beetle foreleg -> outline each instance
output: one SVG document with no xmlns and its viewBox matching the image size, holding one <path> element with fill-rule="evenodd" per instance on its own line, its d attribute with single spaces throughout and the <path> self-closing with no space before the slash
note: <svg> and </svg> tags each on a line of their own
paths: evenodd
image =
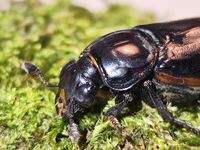
<svg viewBox="0 0 200 150">
<path fill-rule="evenodd" d="M 145 81 L 144 84 L 145 89 L 147 92 L 149 96 L 149 99 L 147 100 L 152 101 L 149 103 L 153 103 L 157 110 L 159 114 L 160 114 L 164 121 L 167 121 L 171 123 L 172 124 L 177 125 L 181 127 L 189 129 L 189 130 L 198 135 L 200 135 L 200 129 L 196 128 L 189 124 L 181 120 L 175 119 L 173 115 L 168 111 L 166 106 L 163 103 L 161 99 L 157 93 L 156 94 L 156 90 L 155 87 L 151 81 Z"/>
<path fill-rule="evenodd" d="M 133 95 L 130 91 L 130 93 L 125 93 L 118 95 L 117 96 L 115 100 L 117 104 L 109 109 L 106 114 L 108 116 L 112 115 L 116 117 L 121 111 L 121 110 L 127 106 L 127 104 L 133 101 Z"/>
<path fill-rule="evenodd" d="M 132 102 L 133 98 L 132 94 L 130 93 L 126 93 L 118 95 L 117 94 L 116 101 L 117 102 L 118 102 L 115 106 L 111 107 L 108 111 L 107 110 L 106 117 L 107 115 L 110 121 L 116 130 L 117 129 L 123 136 L 127 137 L 128 135 L 121 127 L 120 123 L 117 118 L 117 115 L 121 112 L 123 108 L 127 107 L 127 104 L 131 102 Z"/>
<path fill-rule="evenodd" d="M 72 142 L 78 142 L 81 136 L 80 132 L 79 131 L 78 126 L 75 122 L 74 119 L 76 118 L 75 115 L 78 111 L 81 112 L 83 112 L 83 109 L 77 105 L 76 104 L 74 101 L 70 101 L 70 99 L 67 106 L 66 105 L 63 113 L 62 112 L 62 117 L 65 123 L 68 124 L 67 131 L 68 135 Z M 59 110 L 62 111 L 62 110 L 63 109 Z"/>
<path fill-rule="evenodd" d="M 72 142 L 78 142 L 81 136 L 80 134 L 76 123 L 75 124 L 73 120 L 69 122 L 69 125 L 67 130 L 69 137 L 70 138 Z"/>
</svg>

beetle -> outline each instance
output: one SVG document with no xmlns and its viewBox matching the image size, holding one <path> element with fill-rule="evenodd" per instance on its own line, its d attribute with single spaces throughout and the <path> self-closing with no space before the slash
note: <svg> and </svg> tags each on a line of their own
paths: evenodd
<svg viewBox="0 0 200 150">
<path fill-rule="evenodd" d="M 123 131 L 117 118 L 123 108 L 136 101 L 141 100 L 152 107 L 157 109 L 163 120 L 187 129 L 200 136 L 200 130 L 181 120 L 174 118 L 173 114 L 168 111 L 165 102 L 178 102 L 185 103 L 189 101 L 196 101 L 200 99 L 200 18 L 189 19 L 160 23 L 141 25 L 135 27 L 131 29 L 121 30 L 110 33 L 101 37 L 88 46 L 81 54 L 78 60 L 73 60 L 67 63 L 62 69 L 60 73 L 60 81 L 58 85 L 54 85 L 59 88 L 55 100 L 57 113 L 70 125 L 67 130 L 72 141 L 75 142 L 79 140 L 80 136 L 76 122 L 76 116 L 83 113 L 85 109 L 92 107 L 96 99 L 97 92 L 104 87 L 108 87 L 115 98 L 115 105 L 107 111 L 106 115 L 117 130 L 121 132 Z M 40 71 L 36 66 L 29 62 L 25 62 L 22 67 L 26 72 L 38 75 L 42 82 L 47 86 L 54 86 L 45 81 Z"/>
</svg>

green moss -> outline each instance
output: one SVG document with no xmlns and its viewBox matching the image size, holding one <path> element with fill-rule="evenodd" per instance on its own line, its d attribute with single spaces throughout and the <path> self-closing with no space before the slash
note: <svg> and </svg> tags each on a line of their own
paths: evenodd
<svg viewBox="0 0 200 150">
<path fill-rule="evenodd" d="M 139 12 L 134 9 L 127 6 L 111 6 L 106 12 L 94 14 L 82 8 L 74 6 L 67 0 L 61 0 L 52 5 L 45 5 L 35 0 L 23 1 L 13 1 L 10 10 L 0 12 L 0 96 L 0 149 L 77 149 L 79 145 L 71 143 L 69 139 L 64 138 L 57 144 L 55 140 L 56 135 L 62 131 L 66 135 L 65 126 L 61 119 L 56 116 L 54 100 L 56 90 L 46 90 L 37 79 L 31 79 L 20 69 L 20 65 L 26 60 L 30 61 L 41 67 L 42 72 L 44 73 L 46 78 L 52 82 L 57 83 L 59 79 L 58 77 L 61 67 L 71 59 L 77 59 L 80 53 L 87 45 L 100 36 L 113 31 L 121 29 L 130 28 L 136 25 L 151 22 L 154 18 L 152 14 Z M 90 129 L 87 143 L 83 147 L 87 149 L 119 149 L 123 147 L 133 149 L 146 149 L 170 149 L 185 149 L 196 148 L 200 146 L 199 138 L 183 129 L 172 128 L 169 124 L 163 123 L 161 118 L 155 110 L 145 105 L 142 110 L 137 113 L 128 116 L 122 117 L 121 122 L 123 127 L 129 132 L 132 137 L 132 141 L 127 141 L 117 132 L 112 128 L 103 113 L 114 104 L 113 99 L 105 106 L 102 111 L 96 114 L 90 113 L 84 116 L 80 123 L 80 130 Z M 183 111 L 170 106 L 170 108 L 178 117 L 183 118 L 196 126 L 200 126 L 199 108 Z"/>
</svg>

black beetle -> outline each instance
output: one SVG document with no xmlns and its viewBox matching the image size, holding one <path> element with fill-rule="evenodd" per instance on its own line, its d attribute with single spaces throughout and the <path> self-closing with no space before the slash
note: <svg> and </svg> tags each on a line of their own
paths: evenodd
<svg viewBox="0 0 200 150">
<path fill-rule="evenodd" d="M 103 87 L 108 87 L 112 93 L 116 98 L 116 105 L 108 110 L 106 114 L 117 130 L 122 131 L 119 123 L 116 117 L 124 107 L 142 98 L 145 103 L 157 109 L 163 120 L 175 125 L 186 128 L 200 136 L 200 130 L 190 125 L 183 121 L 174 118 L 172 114 L 167 109 L 164 103 L 170 101 L 179 102 L 194 101 L 200 99 L 200 18 L 184 20 L 174 21 L 165 23 L 161 23 L 142 25 L 137 26 L 132 29 L 116 31 L 108 34 L 100 38 L 88 46 L 82 53 L 77 61 L 71 61 L 63 67 L 60 75 L 59 90 L 55 100 L 57 112 L 61 115 L 63 119 L 69 123 L 68 133 L 72 141 L 79 141 L 80 135 L 75 120 L 77 115 L 83 112 L 87 108 L 91 107 L 94 102 L 97 92 Z M 28 72 L 39 76 L 46 86 L 52 86 L 44 80 L 39 69 L 34 65 L 26 61 L 22 67 Z"/>
</svg>

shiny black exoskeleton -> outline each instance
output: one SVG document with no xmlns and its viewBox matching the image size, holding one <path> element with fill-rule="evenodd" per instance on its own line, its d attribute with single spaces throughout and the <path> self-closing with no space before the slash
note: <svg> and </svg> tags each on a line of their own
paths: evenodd
<svg viewBox="0 0 200 150">
<path fill-rule="evenodd" d="M 103 87 L 108 87 L 116 98 L 116 105 L 108 110 L 106 114 L 110 120 L 119 131 L 122 131 L 119 123 L 116 117 L 120 113 L 123 108 L 136 101 L 142 97 L 144 101 L 151 106 L 156 108 L 164 120 L 176 125 L 186 128 L 199 135 L 200 135 L 200 130 L 191 126 L 183 121 L 174 118 L 163 103 L 165 101 L 175 101 L 179 102 L 183 101 L 198 100 L 200 96 L 200 18 L 161 23 L 136 26 L 132 29 L 113 32 L 102 37 L 91 44 L 84 50 L 77 61 L 73 60 L 64 66 L 60 74 L 59 90 L 56 99 L 56 106 L 58 113 L 62 116 L 65 121 L 69 122 L 68 134 L 73 141 L 78 141 L 80 135 L 78 131 L 76 123 L 74 121 L 77 115 L 84 112 L 85 109 L 91 107 L 94 103 L 97 92 Z M 27 63 L 24 68 L 31 65 Z"/>
</svg>

